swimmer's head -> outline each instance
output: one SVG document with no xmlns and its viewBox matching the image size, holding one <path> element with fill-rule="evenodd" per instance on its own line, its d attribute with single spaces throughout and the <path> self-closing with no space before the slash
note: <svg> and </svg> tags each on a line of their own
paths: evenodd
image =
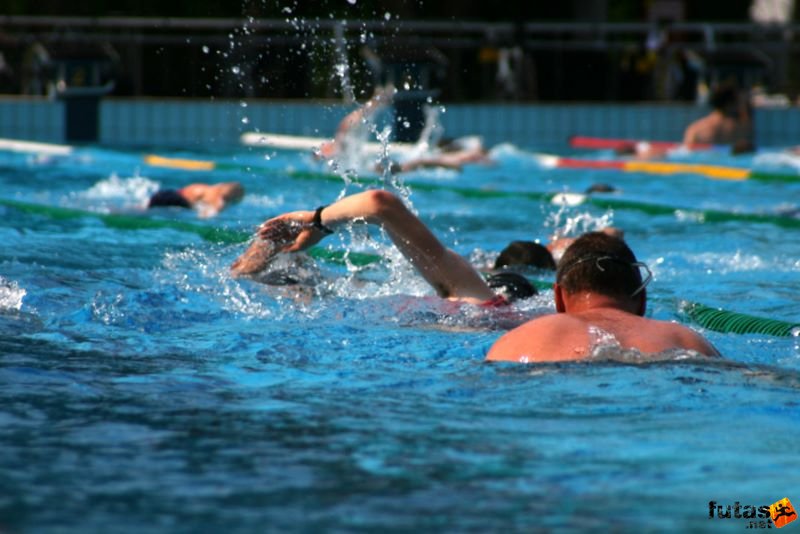
<svg viewBox="0 0 800 534">
<path fill-rule="evenodd" d="M 555 281 L 569 294 L 588 292 L 619 298 L 633 297 L 641 293 L 649 280 L 650 274 L 643 283 L 640 269 L 645 265 L 637 261 L 633 252 L 622 239 L 604 232 L 589 232 L 577 238 L 567 249 L 559 262 Z"/>
<path fill-rule="evenodd" d="M 494 268 L 496 269 L 513 266 L 527 266 L 540 269 L 555 270 L 556 264 L 549 250 L 541 244 L 529 241 L 513 241 L 503 249 L 495 261 Z"/>
<path fill-rule="evenodd" d="M 151 196 L 148 203 L 148 208 L 161 207 L 172 207 L 191 208 L 191 205 L 187 199 L 176 190 L 169 189 L 158 191 Z"/>
<path fill-rule="evenodd" d="M 736 108 L 738 96 L 738 90 L 736 84 L 732 81 L 725 81 L 717 86 L 712 92 L 709 99 L 709 103 L 713 109 L 724 112 L 732 112 L 736 111 Z"/>
<path fill-rule="evenodd" d="M 595 183 L 588 187 L 585 192 L 586 194 L 597 193 L 610 193 L 618 191 L 616 188 L 608 184 L 602 183 Z"/>
<path fill-rule="evenodd" d="M 502 272 L 488 277 L 486 281 L 490 288 L 510 302 L 531 297 L 538 293 L 535 287 L 523 276 L 519 274 L 511 272 Z"/>
</svg>

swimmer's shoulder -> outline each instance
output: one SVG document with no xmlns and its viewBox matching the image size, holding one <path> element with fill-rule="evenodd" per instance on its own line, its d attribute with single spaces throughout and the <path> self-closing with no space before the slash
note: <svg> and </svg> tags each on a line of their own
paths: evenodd
<svg viewBox="0 0 800 534">
<path fill-rule="evenodd" d="M 585 352 L 588 345 L 586 322 L 577 317 L 562 313 L 554 313 L 535 318 L 517 327 L 500 337 L 492 347 L 487 355 L 487 360 L 520 361 L 521 358 L 526 358 L 530 361 L 545 361 L 575 359 L 580 357 Z"/>
<path fill-rule="evenodd" d="M 707 340 L 700 334 L 687 326 L 671 322 L 666 322 L 665 324 L 670 334 L 675 341 L 675 345 L 679 348 L 696 351 L 709 356 L 721 356 L 718 350 Z"/>
</svg>

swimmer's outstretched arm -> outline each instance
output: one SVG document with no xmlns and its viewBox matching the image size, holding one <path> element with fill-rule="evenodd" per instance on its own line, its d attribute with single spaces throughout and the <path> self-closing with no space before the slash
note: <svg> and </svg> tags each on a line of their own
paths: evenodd
<svg viewBox="0 0 800 534">
<path fill-rule="evenodd" d="M 336 138 L 340 138 L 346 136 L 352 129 L 356 127 L 364 120 L 375 114 L 386 106 L 391 104 L 395 90 L 393 86 L 388 86 L 384 88 L 382 87 L 377 88 L 374 94 L 366 103 L 350 113 L 341 120 L 338 126 L 336 134 Z"/>
<path fill-rule="evenodd" d="M 317 243 L 338 226 L 358 220 L 382 226 L 396 246 L 440 296 L 478 301 L 486 301 L 495 295 L 477 271 L 463 258 L 443 245 L 423 222 L 411 212 L 399 198 L 389 192 L 381 190 L 372 190 L 346 197 L 320 211 L 318 224 L 314 224 L 315 211 L 300 211 L 288 213 L 266 221 L 260 228 L 255 246 L 260 242 L 271 243 L 268 260 L 277 253 L 303 250 Z M 236 271 L 236 261 L 232 267 Z"/>
</svg>

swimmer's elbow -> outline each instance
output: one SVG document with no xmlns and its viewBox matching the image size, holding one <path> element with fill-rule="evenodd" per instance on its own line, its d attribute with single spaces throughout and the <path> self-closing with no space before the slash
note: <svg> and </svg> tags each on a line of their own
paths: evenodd
<svg viewBox="0 0 800 534">
<path fill-rule="evenodd" d="M 381 190 L 374 190 L 367 192 L 367 198 L 368 214 L 373 217 L 381 219 L 395 210 L 398 206 L 402 204 L 398 197 L 389 191 Z"/>
</svg>

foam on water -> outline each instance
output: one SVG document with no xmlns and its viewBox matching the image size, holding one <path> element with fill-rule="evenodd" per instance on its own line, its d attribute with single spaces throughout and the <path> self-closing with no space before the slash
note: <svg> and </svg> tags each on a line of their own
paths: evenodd
<svg viewBox="0 0 800 534">
<path fill-rule="evenodd" d="M 25 289 L 19 287 L 16 281 L 6 279 L 0 276 L 0 310 L 20 310 L 23 303 L 23 299 L 27 293 Z"/>
<path fill-rule="evenodd" d="M 137 175 L 129 177 L 121 177 L 113 172 L 109 177 L 96 183 L 86 191 L 76 195 L 78 199 L 84 203 L 96 206 L 113 206 L 123 208 L 145 208 L 149 199 L 160 187 L 159 183 L 147 177 Z"/>
</svg>

